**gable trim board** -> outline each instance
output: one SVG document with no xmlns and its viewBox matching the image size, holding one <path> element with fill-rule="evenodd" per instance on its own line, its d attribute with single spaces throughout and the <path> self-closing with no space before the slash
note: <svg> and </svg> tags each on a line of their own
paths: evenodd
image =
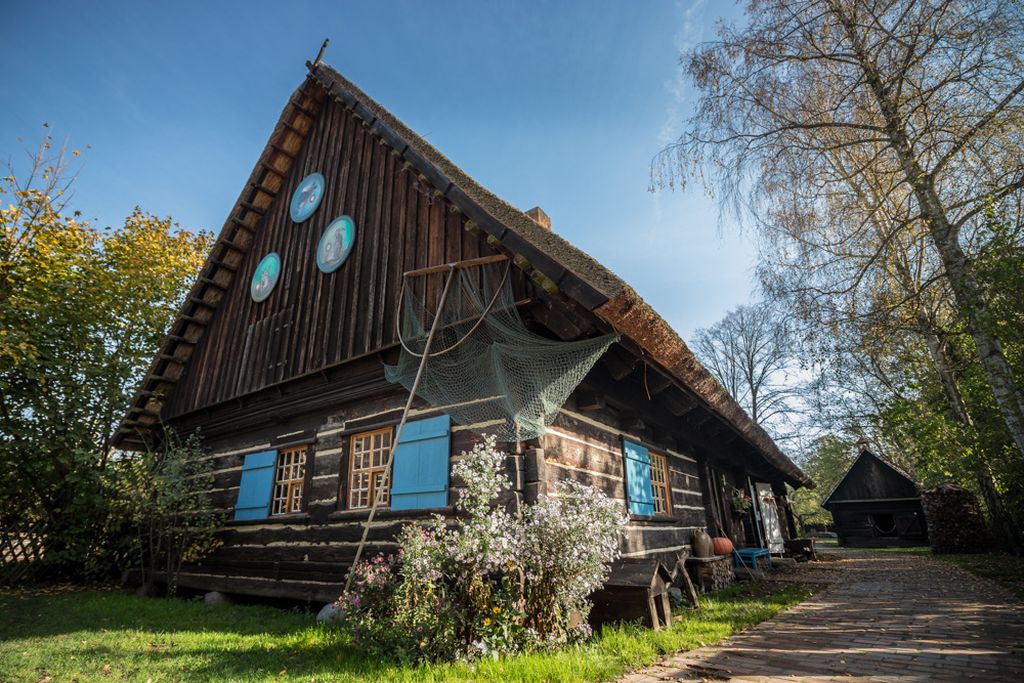
<svg viewBox="0 0 1024 683">
<path fill-rule="evenodd" d="M 674 385 L 729 428 L 792 485 L 813 487 L 813 483 L 777 446 L 699 362 L 676 332 L 626 283 L 594 259 L 485 189 L 353 84 L 325 64 L 307 64 L 311 73 L 289 101 L 243 192 L 222 229 L 214 249 L 115 434 L 114 446 L 125 449 L 142 448 L 159 436 L 160 408 L 176 383 L 242 261 L 245 250 L 314 124 L 314 117 L 328 94 L 353 112 L 375 137 L 419 173 L 420 179 L 464 215 L 495 250 L 515 257 L 515 263 L 547 292 L 559 294 L 592 313 L 606 325 L 622 333 L 649 365 L 663 372 Z"/>
</svg>

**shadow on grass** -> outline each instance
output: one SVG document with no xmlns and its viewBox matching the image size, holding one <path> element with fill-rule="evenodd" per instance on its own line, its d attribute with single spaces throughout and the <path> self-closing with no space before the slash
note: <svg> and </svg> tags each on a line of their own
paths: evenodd
<svg viewBox="0 0 1024 683">
<path fill-rule="evenodd" d="M 738 586 L 706 599 L 707 609 L 687 613 L 670 628 L 657 632 L 629 624 L 610 627 L 586 645 L 493 661 L 479 661 L 472 664 L 438 664 L 412 667 L 369 659 L 349 644 L 342 632 L 317 625 L 311 615 L 252 605 L 209 606 L 195 601 L 136 597 L 113 591 L 84 591 L 47 595 L 0 593 L 0 680 L 37 681 L 51 675 L 54 680 L 175 680 L 301 681 L 413 680 L 422 681 L 485 680 L 549 681 L 608 680 L 628 668 L 645 665 L 666 654 L 711 642 L 762 620 L 807 597 L 810 591 L 801 587 Z"/>
</svg>

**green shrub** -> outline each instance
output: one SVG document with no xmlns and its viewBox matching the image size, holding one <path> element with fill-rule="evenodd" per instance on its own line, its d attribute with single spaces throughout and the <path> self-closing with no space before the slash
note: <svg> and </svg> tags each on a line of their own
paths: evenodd
<svg viewBox="0 0 1024 683">
<path fill-rule="evenodd" d="M 462 515 L 448 522 L 439 516 L 427 528 L 408 524 L 400 534 L 398 555 L 378 556 L 354 566 L 351 588 L 338 600 L 354 642 L 376 656 L 393 657 L 406 661 L 469 659 L 533 651 L 587 639 L 591 633 L 585 619 L 590 607 L 587 596 L 607 579 L 609 563 L 617 557 L 621 533 L 627 521 L 620 503 L 596 490 L 571 481 L 561 483 L 555 495 L 545 496 L 516 516 L 496 504 L 509 483 L 502 471 L 505 454 L 496 449 L 493 437 L 469 451 L 453 469 L 453 476 L 466 483 L 457 507 Z"/>
</svg>

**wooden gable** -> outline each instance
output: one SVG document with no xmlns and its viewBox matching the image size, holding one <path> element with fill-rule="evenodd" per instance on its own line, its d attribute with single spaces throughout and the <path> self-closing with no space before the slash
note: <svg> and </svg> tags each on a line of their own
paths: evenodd
<svg viewBox="0 0 1024 683">
<path fill-rule="evenodd" d="M 395 325 L 401 279 L 404 271 L 494 253 L 483 241 L 463 228 L 466 219 L 437 194 L 350 110 L 331 97 L 326 99 L 276 196 L 266 210 L 231 283 L 168 402 L 165 417 L 172 418 L 383 349 L 397 343 Z M 323 274 L 315 264 L 318 240 L 330 222 L 343 214 L 353 218 L 357 234 L 351 253 L 338 270 Z M 295 224 L 289 216 L 289 203 L 297 185 L 309 174 L 317 172 L 325 177 L 325 194 L 315 213 L 303 223 Z M 273 251 L 281 256 L 281 274 L 275 289 L 265 301 L 255 302 L 250 295 L 250 280 L 260 260 Z"/>
<path fill-rule="evenodd" d="M 919 496 L 918 486 L 906 475 L 868 450 L 862 450 L 859 456 L 825 501 L 823 506 L 842 501 L 869 501 L 887 499 L 905 499 Z"/>
</svg>

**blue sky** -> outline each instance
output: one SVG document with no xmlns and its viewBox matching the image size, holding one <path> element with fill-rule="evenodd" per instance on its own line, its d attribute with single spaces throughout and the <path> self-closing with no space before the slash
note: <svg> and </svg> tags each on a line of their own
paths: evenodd
<svg viewBox="0 0 1024 683">
<path fill-rule="evenodd" d="M 324 36 L 332 38 L 325 59 L 421 134 L 485 186 L 523 210 L 539 204 L 551 216 L 554 229 L 625 278 L 687 338 L 751 296 L 754 249 L 728 223 L 719 229 L 716 205 L 701 190 L 649 193 L 649 162 L 658 149 L 677 135 L 694 99 L 676 61 L 682 48 L 712 37 L 715 21 L 742 17 L 734 4 L 710 0 L 610 2 L 250 2 L 100 3 L 5 0 L 0 8 L 0 160 L 22 154 L 18 137 L 35 144 L 42 122 L 85 152 L 74 205 L 101 225 L 119 224 L 134 206 L 173 218 L 186 228 L 220 229 L 290 93 L 299 85 Z"/>
</svg>

